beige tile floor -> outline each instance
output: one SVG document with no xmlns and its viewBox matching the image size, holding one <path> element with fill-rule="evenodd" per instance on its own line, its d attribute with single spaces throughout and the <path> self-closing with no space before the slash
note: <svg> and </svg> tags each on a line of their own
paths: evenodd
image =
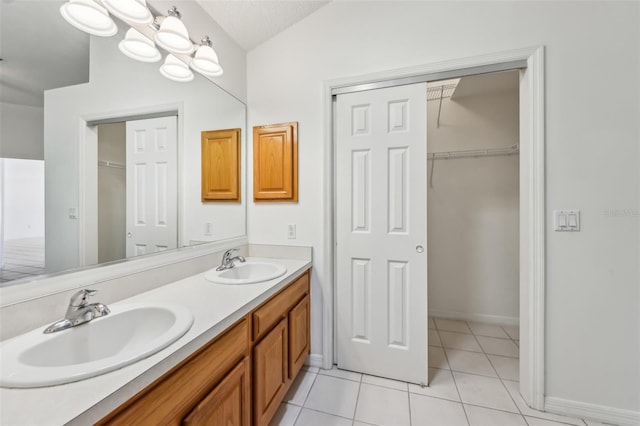
<svg viewBox="0 0 640 426">
<path fill-rule="evenodd" d="M 536 411 L 527 407 L 518 390 L 518 351 L 519 337 L 517 328 L 436 318 L 429 320 L 429 387 L 423 388 L 413 384 L 337 369 L 327 370 L 307 367 L 299 374 L 271 423 L 272 426 L 303 425 L 325 426 L 338 425 L 360 425 L 509 426 L 547 426 L 562 425 L 595 426 L 596 422 Z"/>
</svg>

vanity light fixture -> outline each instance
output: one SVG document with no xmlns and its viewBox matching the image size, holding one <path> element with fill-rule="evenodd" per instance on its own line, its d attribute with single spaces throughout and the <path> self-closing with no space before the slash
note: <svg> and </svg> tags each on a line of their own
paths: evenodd
<svg viewBox="0 0 640 426">
<path fill-rule="evenodd" d="M 160 73 L 167 78 L 174 81 L 181 82 L 188 82 L 193 80 L 194 76 L 188 66 L 182 61 L 171 54 L 168 54 L 163 64 L 160 68 Z"/>
<path fill-rule="evenodd" d="M 133 59 L 144 62 L 156 62 L 160 60 L 162 56 L 151 39 L 150 39 L 135 29 L 131 27 L 127 32 L 125 38 L 120 42 L 118 46 L 121 52 L 127 56 Z"/>
<path fill-rule="evenodd" d="M 60 7 L 60 12 L 64 19 L 76 28 L 93 35 L 105 37 L 112 36 L 117 33 L 117 26 L 105 8 L 93 0 L 70 0 Z"/>
<path fill-rule="evenodd" d="M 190 39 L 186 28 L 184 24 L 180 19 L 181 15 L 174 5 L 168 12 L 168 16 L 162 20 L 159 30 L 155 34 L 154 39 L 157 45 L 167 50 L 172 53 L 181 54 L 191 54 L 193 51 L 193 44 Z"/>
<path fill-rule="evenodd" d="M 201 45 L 196 51 L 194 57 L 191 59 L 190 64 L 191 68 L 202 74 L 212 76 L 220 76 L 223 74 L 223 70 L 219 63 L 217 55 L 213 49 L 209 36 L 205 36 L 201 41 Z"/>
<path fill-rule="evenodd" d="M 194 75 L 190 68 L 208 77 L 222 76 L 223 71 L 208 35 L 203 38 L 196 52 L 191 56 L 194 50 L 194 45 L 190 38 L 186 27 L 181 20 L 181 14 L 174 5 L 168 12 L 168 17 L 160 16 L 154 17 L 145 0 L 69 0 L 60 7 L 60 12 L 64 19 L 76 28 L 93 35 L 106 37 L 114 35 L 119 31 L 109 12 L 131 26 L 125 37 L 119 44 L 119 48 L 123 54 L 133 59 L 144 62 L 158 62 L 162 57 L 156 45 L 170 52 L 160 69 L 162 75 L 174 81 L 187 82 L 194 79 Z M 153 34 L 153 39 L 149 36 L 144 34 Z"/>
<path fill-rule="evenodd" d="M 107 9 L 115 16 L 130 24 L 147 25 L 153 22 L 154 18 L 146 3 L 146 0 L 102 0 L 102 2 Z"/>
</svg>

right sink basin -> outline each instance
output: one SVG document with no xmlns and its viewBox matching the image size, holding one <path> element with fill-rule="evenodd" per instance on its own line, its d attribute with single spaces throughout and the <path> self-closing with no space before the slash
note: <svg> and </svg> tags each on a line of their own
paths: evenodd
<svg viewBox="0 0 640 426">
<path fill-rule="evenodd" d="M 235 267 L 217 272 L 215 268 L 210 270 L 205 274 L 205 278 L 212 282 L 220 284 L 251 284 L 266 281 L 277 278 L 285 274 L 288 270 L 282 265 L 274 262 L 262 261 L 256 261 L 249 259 L 243 263 L 236 262 Z"/>
</svg>

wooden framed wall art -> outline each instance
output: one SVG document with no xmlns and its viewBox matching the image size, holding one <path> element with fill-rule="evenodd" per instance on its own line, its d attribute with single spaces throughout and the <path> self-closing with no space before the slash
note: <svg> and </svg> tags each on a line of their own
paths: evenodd
<svg viewBox="0 0 640 426">
<path fill-rule="evenodd" d="M 257 126 L 253 128 L 253 192 L 255 202 L 298 202 L 298 122 L 291 122 L 279 124 Z"/>
<path fill-rule="evenodd" d="M 201 185 L 202 197 L 202 202 L 241 202 L 240 179 L 240 144 L 241 128 L 230 129 L 206 131 L 201 131 L 202 153 L 202 181 Z"/>
</svg>

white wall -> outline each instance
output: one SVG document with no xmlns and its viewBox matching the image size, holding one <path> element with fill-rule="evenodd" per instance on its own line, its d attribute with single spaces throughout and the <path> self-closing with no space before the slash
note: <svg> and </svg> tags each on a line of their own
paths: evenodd
<svg viewBox="0 0 640 426">
<path fill-rule="evenodd" d="M 245 234 L 245 193 L 241 194 L 243 203 L 202 203 L 200 187 L 201 175 L 201 131 L 245 127 L 245 105 L 199 75 L 190 83 L 178 83 L 167 80 L 158 71 L 159 64 L 146 64 L 129 59 L 119 52 L 117 45 L 123 34 L 109 38 L 91 37 L 90 83 L 45 91 L 45 136 L 46 186 L 46 267 L 48 271 L 58 271 L 78 266 L 79 220 L 69 219 L 69 208 L 79 208 L 79 138 L 83 117 L 127 116 L 133 110 L 169 105 L 181 105 L 183 115 L 178 118 L 178 139 L 182 146 L 182 161 L 179 165 L 179 172 L 182 176 L 182 186 L 178 188 L 182 196 L 181 243 L 186 245 L 190 240 L 209 241 L 224 239 Z M 214 222 L 214 237 L 204 236 L 205 222 Z M 88 164 L 87 168 L 97 168 L 97 164 Z M 86 192 L 91 196 L 95 192 L 90 189 Z M 242 149 L 243 163 L 246 149 Z"/>
<path fill-rule="evenodd" d="M 98 125 L 98 161 L 112 162 L 124 168 L 102 165 L 98 165 L 98 262 L 101 263 L 126 258 L 126 246 L 125 242 L 126 226 L 126 171 L 124 167 L 126 160 L 126 122 Z"/>
<path fill-rule="evenodd" d="M 3 183 L 2 187 L 3 227 L 3 240 L 39 237 L 44 237 L 44 161 L 38 160 L 3 159 Z"/>
<path fill-rule="evenodd" d="M 2 102 L 0 105 L 0 158 L 18 158 L 40 160 L 44 160 L 43 125 L 43 108 L 39 107 Z"/>
<path fill-rule="evenodd" d="M 544 44 L 545 48 L 547 224 L 553 209 L 577 208 L 582 210 L 582 230 L 578 233 L 556 233 L 546 227 L 546 395 L 573 401 L 636 411 L 640 410 L 640 362 L 639 250 L 640 222 L 639 147 L 640 3 L 628 2 L 337 2 L 335 1 L 248 53 L 248 74 L 249 126 L 290 121 L 299 121 L 299 204 L 249 205 L 249 234 L 251 243 L 292 243 L 286 237 L 286 224 L 297 223 L 298 243 L 314 247 L 314 270 L 312 278 L 312 354 L 322 353 L 322 303 L 321 283 L 324 264 L 321 222 L 323 182 L 323 81 L 375 72 Z M 628 209 L 636 214 L 607 216 L 606 211 Z M 611 81 L 623 82 L 621 90 L 612 90 Z"/>
<path fill-rule="evenodd" d="M 432 160 L 428 162 L 428 176 L 433 177 L 428 188 L 428 302 L 430 315 L 513 324 L 518 324 L 519 298 L 519 235 L 519 178 L 518 155 L 443 160 L 437 158 L 431 175 Z M 518 91 L 474 95 L 455 99 L 446 98 L 442 100 L 440 127 L 437 126 L 439 100 L 429 101 L 427 106 L 428 116 L 427 139 L 429 152 L 439 152 L 495 148 L 507 148 L 519 142 Z"/>
</svg>

